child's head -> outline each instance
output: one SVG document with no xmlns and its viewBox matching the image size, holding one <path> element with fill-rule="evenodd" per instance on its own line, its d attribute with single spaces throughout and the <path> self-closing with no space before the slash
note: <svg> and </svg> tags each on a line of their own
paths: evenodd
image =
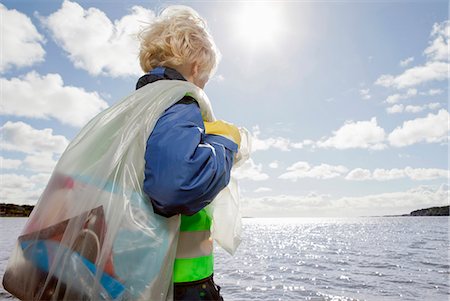
<svg viewBox="0 0 450 301">
<path fill-rule="evenodd" d="M 185 6 L 170 6 L 164 10 L 149 26 L 142 31 L 139 36 L 141 44 L 140 49 L 140 66 L 144 72 L 148 72 L 158 66 L 164 66 L 173 68 L 180 72 L 186 79 L 203 88 L 203 87 L 216 70 L 220 58 L 220 54 L 211 36 L 207 30 L 206 22 L 200 17 L 196 11 L 189 7 Z"/>
</svg>

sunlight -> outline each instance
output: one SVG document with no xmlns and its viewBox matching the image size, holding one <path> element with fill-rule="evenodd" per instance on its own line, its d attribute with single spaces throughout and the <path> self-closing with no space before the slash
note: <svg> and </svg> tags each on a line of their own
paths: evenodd
<svg viewBox="0 0 450 301">
<path fill-rule="evenodd" d="M 279 5 L 271 5 L 270 3 L 256 4 L 248 3 L 241 7 L 240 7 L 234 21 L 235 27 L 235 32 L 241 43 L 253 49 L 263 47 L 274 46 L 279 40 L 281 34 L 282 34 L 284 26 L 284 21 L 282 11 Z"/>
</svg>

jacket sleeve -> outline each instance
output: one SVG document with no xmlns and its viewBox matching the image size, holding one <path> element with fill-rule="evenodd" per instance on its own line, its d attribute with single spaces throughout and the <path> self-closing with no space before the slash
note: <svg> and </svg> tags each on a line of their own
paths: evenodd
<svg viewBox="0 0 450 301">
<path fill-rule="evenodd" d="M 210 203 L 219 192 L 229 183 L 231 168 L 233 164 L 234 156 L 238 149 L 237 144 L 222 136 L 205 134 L 203 120 L 199 109 L 196 103 L 189 104 L 176 104 L 169 108 L 158 120 L 148 140 L 145 155 L 145 176 L 143 188 L 145 193 L 149 196 L 155 212 L 163 216 L 168 217 L 178 214 L 190 215 L 194 214 Z"/>
</svg>

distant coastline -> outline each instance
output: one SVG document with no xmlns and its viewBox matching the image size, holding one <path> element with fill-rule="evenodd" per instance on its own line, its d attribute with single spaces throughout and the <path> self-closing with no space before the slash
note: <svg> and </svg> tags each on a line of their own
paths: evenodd
<svg viewBox="0 0 450 301">
<path fill-rule="evenodd" d="M 412 211 L 409 215 L 412 216 L 449 216 L 449 210 L 450 206 L 444 206 L 440 207 L 434 207 Z"/>
<path fill-rule="evenodd" d="M 21 205 L 0 203 L 0 217 L 28 217 L 35 206 L 31 205 Z M 422 209 L 412 211 L 408 214 L 396 215 L 385 215 L 385 217 L 411 216 L 449 216 L 449 210 L 450 206 L 444 206 L 440 207 L 433 207 Z M 243 218 L 253 218 L 247 216 Z"/>
<path fill-rule="evenodd" d="M 29 205 L 22 205 L 10 204 L 0 203 L 0 217 L 28 217 L 30 214 L 34 207 L 35 206 Z"/>
<path fill-rule="evenodd" d="M 416 210 L 413 211 L 408 214 L 396 215 L 384 215 L 384 217 L 389 217 L 410 216 L 449 216 L 449 210 L 450 206 L 442 206 L 440 207 L 432 207 Z"/>
</svg>

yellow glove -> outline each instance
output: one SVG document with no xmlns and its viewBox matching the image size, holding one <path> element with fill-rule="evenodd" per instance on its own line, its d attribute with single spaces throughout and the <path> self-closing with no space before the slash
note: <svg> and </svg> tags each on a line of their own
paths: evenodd
<svg viewBox="0 0 450 301">
<path fill-rule="evenodd" d="M 205 129 L 205 133 L 207 134 L 211 134 L 218 135 L 225 137 L 231 140 L 237 144 L 239 149 L 241 141 L 241 137 L 239 131 L 237 127 L 229 123 L 224 121 L 218 120 L 219 121 L 209 122 L 204 122 Z"/>
</svg>

